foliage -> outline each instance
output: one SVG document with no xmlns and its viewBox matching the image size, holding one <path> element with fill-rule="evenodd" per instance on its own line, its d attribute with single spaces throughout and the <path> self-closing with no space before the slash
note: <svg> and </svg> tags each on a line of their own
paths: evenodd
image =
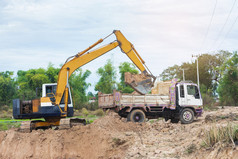
<svg viewBox="0 0 238 159">
<path fill-rule="evenodd" d="M 57 81 L 58 75 L 60 68 L 56 68 L 50 63 L 47 68 L 47 69 L 40 68 L 36 69 L 31 69 L 26 71 L 20 70 L 17 72 L 17 76 L 16 78 L 12 78 L 13 74 L 13 72 L 8 71 L 4 72 L 0 72 L 0 108 L 5 105 L 9 105 L 12 103 L 12 99 L 17 98 L 19 98 L 23 100 L 30 100 L 35 98 L 39 98 L 43 95 L 41 95 L 42 84 L 47 83 L 56 83 Z M 78 69 L 72 74 L 70 79 L 69 82 L 72 88 L 72 95 L 74 100 L 75 98 L 75 102 L 76 108 L 78 108 L 83 104 L 87 102 L 88 100 L 86 93 L 87 88 L 91 85 L 85 81 L 90 76 L 91 72 L 87 70 L 83 73 L 82 69 Z M 94 110 L 97 109 L 96 107 Z"/>
<path fill-rule="evenodd" d="M 0 72 L 0 108 L 3 105 L 10 105 L 12 102 L 12 100 L 15 96 L 16 91 L 15 86 L 16 85 L 15 81 L 12 76 L 13 76 L 13 72 L 9 71 L 5 71 L 7 72 Z"/>
<path fill-rule="evenodd" d="M 215 96 L 216 94 L 217 83 L 219 80 L 221 76 L 219 69 L 226 60 L 226 59 L 230 57 L 231 53 L 226 51 L 219 51 L 217 54 L 213 55 L 208 54 L 204 54 L 200 55 L 198 59 L 199 63 L 199 77 L 200 85 L 204 85 L 207 90 L 212 90 L 212 92 L 211 96 Z M 190 62 L 186 62 L 179 66 L 180 65 L 175 65 L 164 70 L 160 75 L 161 79 L 164 80 L 170 80 L 174 78 L 182 79 L 183 78 L 183 74 L 182 69 L 184 69 L 185 75 L 185 80 L 189 80 L 195 83 L 197 82 L 197 64 L 195 60 L 194 62 L 188 63 Z"/>
<path fill-rule="evenodd" d="M 213 147 L 215 144 L 220 143 L 220 144 L 223 143 L 226 145 L 233 144 L 238 141 L 238 125 L 234 125 L 228 124 L 229 125 L 219 127 L 214 125 L 207 131 L 205 133 L 204 143 L 202 145 L 206 147 Z"/>
<path fill-rule="evenodd" d="M 129 86 L 125 84 L 124 80 L 125 80 L 124 74 L 126 73 L 124 72 L 129 72 L 133 74 L 138 74 L 138 71 L 132 63 L 126 62 L 124 62 L 120 64 L 119 68 L 119 72 L 121 77 L 120 78 L 120 82 L 118 84 L 118 90 L 122 91 L 122 93 L 131 93 L 135 90 L 133 89 Z"/>
<path fill-rule="evenodd" d="M 169 67 L 163 71 L 160 75 L 162 80 L 165 81 L 170 80 L 175 78 L 179 79 L 183 79 L 182 78 L 181 66 L 175 65 L 170 67 Z"/>
<path fill-rule="evenodd" d="M 213 106 L 215 101 L 214 99 L 218 94 L 223 105 L 233 105 L 238 104 L 238 92 L 237 69 L 237 56 L 227 51 L 222 51 L 222 50 L 217 53 L 213 55 L 209 54 L 203 54 L 198 57 L 199 65 L 199 73 L 200 89 L 204 102 L 205 107 L 209 109 Z M 184 69 L 185 75 L 185 80 L 188 80 L 197 83 L 197 65 L 196 61 L 190 63 L 188 62 L 184 63 L 181 65 L 175 65 L 164 70 L 160 76 L 162 80 L 170 80 L 174 78 L 183 79 L 183 74 L 182 70 Z"/>
<path fill-rule="evenodd" d="M 98 109 L 94 111 L 93 114 L 99 116 L 103 116 L 104 115 L 104 111 L 102 109 Z"/>
<path fill-rule="evenodd" d="M 113 89 L 117 88 L 115 87 L 116 81 L 116 71 L 115 67 L 113 67 L 112 63 L 109 59 L 106 64 L 102 67 L 101 67 L 97 70 L 97 74 L 101 77 L 100 78 L 95 87 L 95 91 L 99 91 L 106 94 L 111 93 L 112 93 Z"/>
<path fill-rule="evenodd" d="M 30 100 L 34 98 L 39 98 L 41 95 L 41 90 L 40 92 L 43 83 L 49 83 L 50 81 L 47 75 L 46 74 L 46 70 L 42 68 L 38 68 L 40 69 L 31 69 L 27 71 L 19 70 L 17 73 L 18 77 L 17 78 L 18 92 L 18 97 L 25 100 Z"/>
<path fill-rule="evenodd" d="M 89 100 L 88 99 L 86 95 L 86 91 L 90 85 L 90 84 L 86 82 L 86 80 L 89 76 L 92 73 L 88 70 L 85 71 L 85 72 L 80 68 L 72 74 L 69 81 L 71 88 L 72 93 L 74 101 L 75 108 L 79 108 L 78 109 L 83 106 L 81 105 L 85 103 Z"/>
<path fill-rule="evenodd" d="M 221 104 L 226 105 L 237 105 L 238 103 L 238 56 L 236 51 L 231 58 L 225 63 L 222 65 L 221 70 L 221 77 L 217 91 L 219 95 Z"/>
<path fill-rule="evenodd" d="M 207 88 L 204 84 L 201 84 L 200 86 L 200 90 L 202 97 L 203 101 L 204 109 L 208 110 L 209 109 L 213 109 L 213 105 L 215 102 L 213 95 L 212 90 Z"/>
<path fill-rule="evenodd" d="M 9 129 L 12 128 L 19 128 L 21 124 L 20 122 L 2 122 L 4 123 L 0 123 L 0 131 L 4 131 Z"/>
<path fill-rule="evenodd" d="M 46 71 L 46 75 L 47 75 L 50 82 L 51 83 L 56 83 L 58 78 L 58 73 L 60 70 L 60 68 L 54 68 L 52 63 L 49 63 L 48 67 Z"/>
<path fill-rule="evenodd" d="M 86 108 L 82 108 L 82 113 L 84 116 L 88 116 L 89 114 L 88 110 Z"/>
</svg>

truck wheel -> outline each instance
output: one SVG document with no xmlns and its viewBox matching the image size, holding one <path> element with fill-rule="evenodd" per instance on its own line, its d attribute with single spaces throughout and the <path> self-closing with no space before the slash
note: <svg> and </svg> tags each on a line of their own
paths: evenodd
<svg viewBox="0 0 238 159">
<path fill-rule="evenodd" d="M 185 110 L 184 108 L 180 114 L 180 120 L 182 124 L 189 124 L 193 122 L 194 118 L 194 114 L 193 110 L 192 110 L 189 108 L 185 108 Z"/>
<path fill-rule="evenodd" d="M 145 115 L 143 111 L 139 109 L 134 109 L 130 114 L 129 118 L 131 120 L 129 121 L 136 122 L 144 122 L 146 117 L 145 116 Z"/>
</svg>

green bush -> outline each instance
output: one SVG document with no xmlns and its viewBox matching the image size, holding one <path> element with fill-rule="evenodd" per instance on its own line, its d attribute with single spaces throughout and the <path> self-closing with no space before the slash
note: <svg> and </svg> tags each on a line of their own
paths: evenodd
<svg viewBox="0 0 238 159">
<path fill-rule="evenodd" d="M 6 105 L 4 105 L 0 107 L 0 110 L 7 111 L 11 108 L 10 107 Z"/>
<path fill-rule="evenodd" d="M 82 113 L 84 116 L 88 116 L 89 114 L 88 110 L 86 108 L 82 108 Z"/>
<path fill-rule="evenodd" d="M 74 116 L 80 116 L 81 114 L 79 110 L 74 110 Z"/>
<path fill-rule="evenodd" d="M 104 111 L 102 109 L 99 109 L 95 110 L 93 114 L 99 116 L 103 116 L 104 115 Z"/>
</svg>

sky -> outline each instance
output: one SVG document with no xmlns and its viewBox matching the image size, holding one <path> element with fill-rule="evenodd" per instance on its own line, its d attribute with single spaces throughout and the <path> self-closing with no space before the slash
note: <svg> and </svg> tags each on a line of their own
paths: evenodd
<svg viewBox="0 0 238 159">
<path fill-rule="evenodd" d="M 28 70 L 34 68 L 46 68 L 51 62 L 56 68 L 64 63 L 67 58 L 87 48 L 101 38 L 104 38 L 114 30 L 120 30 L 129 41 L 133 44 L 137 51 L 145 61 L 147 66 L 155 76 L 159 76 L 163 70 L 170 66 L 177 65 L 194 60 L 191 55 L 197 55 L 203 53 L 209 53 L 214 54 L 217 50 L 237 51 L 238 37 L 238 2 L 234 0 L 151 0 L 87 0 L 0 0 L 0 72 L 7 71 L 14 71 L 15 75 L 18 70 Z M 87 81 L 92 84 L 88 91 L 94 91 L 94 86 L 100 78 L 96 73 L 97 69 L 105 65 L 107 60 L 111 59 L 116 69 L 119 64 L 126 61 L 130 62 L 129 58 L 121 52 L 119 48 L 117 48 L 81 67 L 84 70 L 89 69 L 92 73 Z M 103 42 L 104 45 L 116 40 L 115 36 L 112 36 Z"/>
</svg>

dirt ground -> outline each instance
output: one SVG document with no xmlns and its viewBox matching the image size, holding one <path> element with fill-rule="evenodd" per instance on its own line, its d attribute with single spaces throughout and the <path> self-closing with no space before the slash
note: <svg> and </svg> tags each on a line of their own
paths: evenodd
<svg viewBox="0 0 238 159">
<path fill-rule="evenodd" d="M 198 119 L 193 123 L 188 125 L 174 124 L 161 120 L 157 120 L 153 122 L 149 121 L 145 123 L 137 123 L 125 122 L 125 119 L 121 119 L 117 114 L 111 113 L 97 120 L 92 124 L 85 126 L 77 126 L 67 130 L 54 130 L 50 129 L 46 130 L 39 130 L 28 133 L 23 133 L 19 132 L 15 129 L 0 132 L 0 159 L 9 159 L 16 158 L 20 159 L 24 158 L 59 159 L 65 158 L 66 159 L 92 159 L 96 158 L 103 159 L 114 158 L 112 159 L 129 158 L 149 158 L 153 159 L 162 158 L 208 158 L 212 159 L 225 158 L 238 158 L 238 147 L 234 148 L 232 146 L 222 147 L 224 148 L 217 147 L 210 149 L 201 148 L 201 144 L 203 140 L 205 130 L 214 125 L 224 125 L 228 123 L 234 123 L 238 124 L 237 118 L 233 117 L 238 114 L 238 107 L 228 107 L 215 111 L 205 112 L 202 117 Z M 188 150 L 193 144 L 193 152 L 189 154 Z"/>
</svg>

